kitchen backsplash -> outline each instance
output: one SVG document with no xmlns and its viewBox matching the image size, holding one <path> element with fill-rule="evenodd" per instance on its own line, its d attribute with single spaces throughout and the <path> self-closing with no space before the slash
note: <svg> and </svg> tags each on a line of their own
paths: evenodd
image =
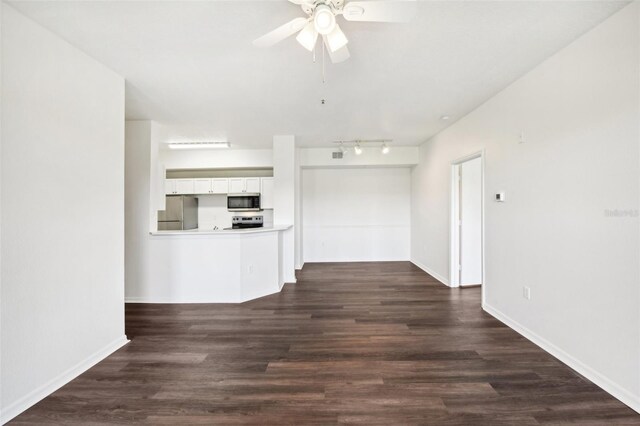
<svg viewBox="0 0 640 426">
<path fill-rule="evenodd" d="M 268 227 L 273 225 L 273 210 L 269 209 L 256 212 L 228 212 L 227 205 L 226 195 L 201 195 L 197 197 L 199 201 L 198 210 L 198 217 L 199 229 L 213 229 L 217 226 L 220 229 L 232 227 L 232 216 L 251 216 L 262 215 L 264 219 L 264 226 Z"/>
</svg>

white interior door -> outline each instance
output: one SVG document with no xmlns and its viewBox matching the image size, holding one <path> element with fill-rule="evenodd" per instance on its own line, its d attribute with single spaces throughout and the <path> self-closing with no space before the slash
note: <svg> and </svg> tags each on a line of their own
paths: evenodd
<svg viewBox="0 0 640 426">
<path fill-rule="evenodd" d="M 482 169 L 481 158 L 478 157 L 460 164 L 459 212 L 460 228 L 459 236 L 460 286 L 482 284 Z"/>
</svg>

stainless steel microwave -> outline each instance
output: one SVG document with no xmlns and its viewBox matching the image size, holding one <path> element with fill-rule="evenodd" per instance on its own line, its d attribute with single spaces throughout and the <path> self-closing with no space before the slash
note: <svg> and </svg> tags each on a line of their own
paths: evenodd
<svg viewBox="0 0 640 426">
<path fill-rule="evenodd" d="M 227 199 L 227 203 L 228 211 L 260 211 L 260 193 L 240 193 L 238 194 L 228 194 Z"/>
</svg>

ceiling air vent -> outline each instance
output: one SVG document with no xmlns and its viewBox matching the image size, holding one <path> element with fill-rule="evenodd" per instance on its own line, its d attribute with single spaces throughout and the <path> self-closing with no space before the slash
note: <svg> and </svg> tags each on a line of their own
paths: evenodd
<svg viewBox="0 0 640 426">
<path fill-rule="evenodd" d="M 342 159 L 344 154 L 343 152 L 339 151 L 335 152 L 332 152 L 332 158 L 335 159 Z"/>
</svg>

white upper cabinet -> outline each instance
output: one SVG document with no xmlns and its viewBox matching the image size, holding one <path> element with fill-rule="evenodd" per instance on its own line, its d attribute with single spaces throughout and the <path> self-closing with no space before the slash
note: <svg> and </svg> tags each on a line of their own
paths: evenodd
<svg viewBox="0 0 640 426">
<path fill-rule="evenodd" d="M 261 187 L 260 178 L 256 177 L 257 178 L 229 178 L 229 193 L 260 193 Z"/>
<path fill-rule="evenodd" d="M 230 178 L 229 181 L 229 193 L 240 193 L 245 192 L 245 185 L 246 183 L 244 178 Z"/>
<path fill-rule="evenodd" d="M 167 195 L 171 195 L 176 194 L 176 180 L 174 179 L 166 179 L 165 182 L 165 194 Z"/>
<path fill-rule="evenodd" d="M 267 178 L 261 178 L 261 209 L 273 209 L 273 187 L 274 189 L 273 181 L 273 177 Z"/>
<path fill-rule="evenodd" d="M 195 180 L 193 179 L 177 179 L 176 182 L 176 190 L 178 194 L 195 194 Z"/>
<path fill-rule="evenodd" d="M 223 178 L 200 178 L 194 179 L 195 185 L 195 194 L 227 194 L 229 191 L 229 179 Z"/>
<path fill-rule="evenodd" d="M 225 194 L 229 193 L 229 179 L 223 178 L 213 178 L 215 179 L 211 179 L 211 193 L 214 194 Z"/>
<path fill-rule="evenodd" d="M 200 179 L 194 179 L 195 193 L 198 194 L 206 194 L 211 193 L 212 187 L 211 182 L 212 184 L 211 179 L 207 178 L 201 178 L 203 179 L 198 178 Z"/>
<path fill-rule="evenodd" d="M 174 195 L 195 194 L 195 179 L 165 179 L 165 194 L 170 195 Z"/>
<path fill-rule="evenodd" d="M 245 181 L 245 192 L 250 193 L 260 193 L 261 191 L 261 182 L 260 178 L 246 178 Z"/>
<path fill-rule="evenodd" d="M 212 194 L 245 193 L 262 193 L 264 185 L 262 180 L 271 180 L 274 178 L 267 178 L 252 177 L 248 178 L 205 178 L 183 179 L 165 179 L 165 194 L 169 195 Z M 272 192 L 272 183 L 267 183 L 267 190 Z"/>
</svg>

